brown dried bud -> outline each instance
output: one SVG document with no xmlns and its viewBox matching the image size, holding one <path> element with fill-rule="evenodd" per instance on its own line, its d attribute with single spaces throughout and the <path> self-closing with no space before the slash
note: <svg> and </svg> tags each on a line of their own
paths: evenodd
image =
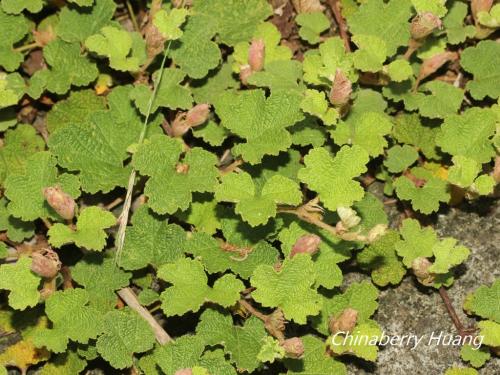
<svg viewBox="0 0 500 375">
<path fill-rule="evenodd" d="M 176 371 L 174 375 L 191 375 L 193 374 L 192 369 L 188 368 L 184 368 L 186 369 L 181 369 Z"/>
<path fill-rule="evenodd" d="M 74 217 L 75 213 L 76 204 L 73 198 L 62 190 L 58 185 L 54 187 L 48 187 L 43 190 L 43 193 L 49 205 L 63 218 L 67 220 L 71 220 Z"/>
<path fill-rule="evenodd" d="M 336 319 L 332 318 L 329 323 L 329 329 L 331 333 L 343 332 L 347 333 L 352 331 L 356 325 L 358 314 L 357 310 L 350 308 L 346 308 Z"/>
<path fill-rule="evenodd" d="M 477 14 L 480 12 L 489 12 L 493 5 L 494 0 L 472 0 L 471 3 L 471 8 L 472 14 L 475 20 L 477 19 Z"/>
<path fill-rule="evenodd" d="M 411 23 L 411 28 L 410 30 L 412 38 L 416 40 L 419 40 L 424 38 L 431 34 L 435 29 L 439 29 L 442 27 L 442 23 L 441 19 L 432 13 L 428 12 L 424 12 L 426 13 L 419 14 L 414 17 Z"/>
<path fill-rule="evenodd" d="M 302 340 L 298 337 L 293 337 L 283 341 L 281 345 L 285 350 L 287 356 L 291 358 L 299 358 L 303 355 L 304 351 L 304 346 Z"/>
<path fill-rule="evenodd" d="M 420 68 L 419 76 L 418 77 L 418 81 L 420 81 L 437 71 L 441 67 L 449 61 L 453 61 L 459 58 L 458 53 L 454 52 L 444 52 L 435 55 L 428 59 L 424 60 Z"/>
<path fill-rule="evenodd" d="M 246 65 L 240 66 L 240 70 L 239 77 L 242 84 L 247 85 L 248 81 L 248 79 L 252 74 L 253 72 L 249 65 L 248 64 Z"/>
<path fill-rule="evenodd" d="M 317 252 L 321 242 L 321 238 L 314 234 L 309 234 L 299 237 L 293 246 L 290 254 L 290 258 L 293 258 L 297 254 L 302 253 L 313 254 Z"/>
<path fill-rule="evenodd" d="M 45 278 L 50 279 L 54 278 L 57 274 L 61 268 L 61 263 L 56 252 L 49 248 L 45 248 L 40 251 L 32 253 L 32 259 L 31 270 L 35 273 Z"/>
<path fill-rule="evenodd" d="M 336 106 L 342 106 L 348 103 L 350 99 L 352 92 L 352 83 L 343 72 L 339 69 L 337 69 L 334 77 L 332 83 L 332 87 L 329 94 L 329 99 L 332 104 Z"/>
<path fill-rule="evenodd" d="M 51 41 L 55 40 L 57 36 L 55 31 L 52 25 L 48 25 L 44 30 L 37 30 L 33 31 L 33 36 L 36 43 L 42 47 L 43 47 L 50 43 Z"/>
<path fill-rule="evenodd" d="M 285 338 L 283 333 L 285 329 L 285 320 L 284 315 L 281 309 L 276 309 L 269 315 L 268 315 L 266 320 L 264 324 L 267 331 L 273 336 L 278 338 L 280 337 Z"/>
<path fill-rule="evenodd" d="M 292 0 L 292 3 L 297 13 L 299 13 L 320 12 L 324 10 L 324 6 L 320 3 L 320 0 Z"/>
<path fill-rule="evenodd" d="M 248 63 L 250 68 L 253 72 L 262 70 L 264 66 L 265 54 L 265 45 L 263 39 L 254 39 L 251 43 L 248 54 Z"/>
<path fill-rule="evenodd" d="M 428 270 L 429 268 L 432 264 L 427 258 L 423 257 L 418 257 L 413 260 L 411 265 L 413 272 L 418 279 L 420 280 L 424 280 L 428 279 L 431 275 Z"/>
</svg>

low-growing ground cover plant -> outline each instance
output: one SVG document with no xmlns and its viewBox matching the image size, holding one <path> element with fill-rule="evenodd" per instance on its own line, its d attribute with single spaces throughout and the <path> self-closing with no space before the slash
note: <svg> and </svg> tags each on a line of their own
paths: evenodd
<svg viewBox="0 0 500 375">
<path fill-rule="evenodd" d="M 466 328 L 457 317 L 447 293 L 457 276 L 456 269 L 473 252 L 453 238 L 439 236 L 431 225 L 439 211 L 466 201 L 496 198 L 500 172 L 500 42 L 500 5 L 491 0 L 269 0 L 177 0 L 168 1 L 56 0 L 0 0 L 0 244 L 1 334 L 0 372 L 34 370 L 41 374 L 78 374 L 95 368 L 107 373 L 188 375 L 273 374 L 345 374 L 351 356 L 376 364 L 382 329 L 375 319 L 379 289 L 397 286 L 407 274 L 423 287 L 440 294 L 460 337 L 482 337 L 480 348 L 468 343 L 460 348 L 463 366 L 450 366 L 446 375 L 474 374 L 500 351 L 500 282 L 478 286 L 463 302 L 466 313 L 477 318 L 477 325 Z M 364 281 L 345 283 L 343 275 L 354 270 L 369 275 Z M 401 214 L 390 222 L 386 210 L 390 205 Z M 374 339 L 357 343 L 344 340 L 347 336 Z M 371 188 L 383 185 L 383 195 Z"/>
</svg>

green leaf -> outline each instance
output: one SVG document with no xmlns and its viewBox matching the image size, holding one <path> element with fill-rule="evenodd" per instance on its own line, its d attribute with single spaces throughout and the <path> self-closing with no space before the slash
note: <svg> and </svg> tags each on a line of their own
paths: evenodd
<svg viewBox="0 0 500 375">
<path fill-rule="evenodd" d="M 116 224 L 116 219 L 113 214 L 96 206 L 91 206 L 83 209 L 79 215 L 75 229 L 60 223 L 55 224 L 48 230 L 49 243 L 56 247 L 60 247 L 69 243 L 74 243 L 78 246 L 91 250 L 102 251 L 106 243 L 107 234 L 104 230 Z"/>
<path fill-rule="evenodd" d="M 266 224 L 271 217 L 275 217 L 277 212 L 277 204 L 297 205 L 301 203 L 302 195 L 298 184 L 292 180 L 280 175 L 276 175 L 267 180 L 259 192 L 257 191 L 255 184 L 250 175 L 245 172 L 231 173 L 221 178 L 221 184 L 216 187 L 215 192 L 215 199 L 218 201 L 236 202 L 235 212 L 241 215 L 243 219 L 252 226 Z"/>
<path fill-rule="evenodd" d="M 387 51 L 387 47 L 385 41 L 377 36 L 360 34 L 353 36 L 352 40 L 359 48 L 353 53 L 353 59 L 354 67 L 362 71 L 371 72 L 377 72 L 381 70 L 388 54 Z"/>
<path fill-rule="evenodd" d="M 188 10 L 181 8 L 175 8 L 168 12 L 162 8 L 154 14 L 153 23 L 155 27 L 159 30 L 163 37 L 168 40 L 172 40 L 179 39 L 183 34 L 182 30 L 180 29 L 181 25 L 185 22 L 186 18 L 189 13 Z"/>
<path fill-rule="evenodd" d="M 469 362 L 472 366 L 477 368 L 482 366 L 489 360 L 491 356 L 488 350 L 484 347 L 480 348 L 476 348 L 471 345 L 463 345 L 460 352 L 461 357 L 463 361 Z"/>
<path fill-rule="evenodd" d="M 258 164 L 264 155 L 277 155 L 281 151 L 287 150 L 291 144 L 291 136 L 286 129 L 304 118 L 299 108 L 301 97 L 298 93 L 293 92 L 277 91 L 272 92 L 270 97 L 266 99 L 264 90 L 247 90 L 237 94 L 227 92 L 218 97 L 215 102 L 215 108 L 223 126 L 235 134 L 245 139 L 246 143 L 239 143 L 233 149 L 235 154 L 240 155 L 251 164 Z"/>
<path fill-rule="evenodd" d="M 232 251 L 224 250 L 221 242 L 210 236 L 205 233 L 193 233 L 192 237 L 188 241 L 185 246 L 186 252 L 193 255 L 203 263 L 204 267 L 208 273 L 217 273 L 229 270 L 248 280 L 256 268 L 261 265 L 267 265 L 271 266 L 275 264 L 278 258 L 278 251 L 266 242 L 262 240 L 253 246 L 236 248 Z"/>
<path fill-rule="evenodd" d="M 448 11 L 445 4 L 447 0 L 411 0 L 412 3 L 415 9 L 419 14 L 427 12 L 432 13 L 436 16 L 443 17 Z"/>
<path fill-rule="evenodd" d="M 68 289 L 64 291 L 58 291 L 52 294 L 45 302 L 45 311 L 47 316 L 52 322 L 52 328 L 46 328 L 39 331 L 33 336 L 33 340 L 36 346 L 40 347 L 44 346 L 53 352 L 60 353 L 65 351 L 69 340 L 76 341 L 84 344 L 93 339 L 101 332 L 104 326 L 103 317 L 101 313 L 96 309 L 87 305 L 89 302 L 89 294 L 83 289 Z"/>
<path fill-rule="evenodd" d="M 188 210 L 178 215 L 182 220 L 193 225 L 197 231 L 206 233 L 211 235 L 221 228 L 220 218 L 219 218 L 221 209 L 216 200 L 211 198 L 208 200 L 193 200 Z"/>
<path fill-rule="evenodd" d="M 466 87 L 470 92 L 474 99 L 481 100 L 487 96 L 495 99 L 500 97 L 500 74 L 495 70 L 490 68 L 500 64 L 500 45 L 494 41 L 490 40 L 480 41 L 476 46 L 467 48 L 462 52 L 460 61 L 463 68 L 474 76 L 473 80 L 468 81 Z"/>
<path fill-rule="evenodd" d="M 181 160 L 179 160 L 182 149 L 180 141 L 164 135 L 155 135 L 149 140 L 140 145 L 133 157 L 133 165 L 143 175 L 150 176 L 143 193 L 149 198 L 149 207 L 159 214 L 173 213 L 179 209 L 186 210 L 192 200 L 192 192 L 212 192 L 216 184 L 218 172 L 216 168 L 217 160 L 215 155 L 198 147 L 193 148 L 186 152 Z"/>
<path fill-rule="evenodd" d="M 327 354 L 327 344 L 317 337 L 312 335 L 301 336 L 301 339 L 304 345 L 304 356 L 300 359 L 285 359 L 285 364 L 289 371 L 288 372 L 289 375 L 303 374 L 326 375 L 330 375 L 334 374 L 343 375 L 347 374 L 347 370 L 345 366 L 342 362 L 338 361 Z"/>
<path fill-rule="evenodd" d="M 67 351 L 66 353 L 58 355 L 50 359 L 52 360 L 43 366 L 40 372 L 40 375 L 63 375 L 81 373 L 87 365 L 86 361 L 79 357 L 77 353 L 73 351 Z"/>
<path fill-rule="evenodd" d="M 417 97 L 416 100 L 419 111 L 422 116 L 430 118 L 438 118 L 445 119 L 449 116 L 457 113 L 461 106 L 464 96 L 464 91 L 450 84 L 438 81 L 432 81 L 420 87 L 420 91 L 428 91 L 432 94 Z"/>
<path fill-rule="evenodd" d="M 385 41 L 388 56 L 394 55 L 398 47 L 406 45 L 410 38 L 410 25 L 408 21 L 411 15 L 411 5 L 409 0 L 392 0 L 386 3 L 382 0 L 371 0 L 364 3 L 359 7 L 358 11 L 347 17 L 347 22 L 350 30 L 353 36 L 362 35 L 369 35 L 377 37 Z"/>
<path fill-rule="evenodd" d="M 413 209 L 417 210 L 424 214 L 429 214 L 438 210 L 439 208 L 440 202 L 449 202 L 450 196 L 446 182 L 434 176 L 428 171 L 426 171 L 419 167 L 417 167 L 412 169 L 412 174 L 416 177 L 425 181 L 424 186 L 416 186 L 414 182 L 405 176 L 398 177 L 394 182 L 394 186 L 396 190 L 397 195 L 400 199 L 412 201 L 411 202 Z"/>
<path fill-rule="evenodd" d="M 488 345 L 492 347 L 496 347 L 500 346 L 500 324 L 489 320 L 478 322 L 478 326 L 480 330 L 480 335 L 484 336 L 483 344 Z"/>
<path fill-rule="evenodd" d="M 449 168 L 448 173 L 448 181 L 451 183 L 461 187 L 468 187 L 472 185 L 480 170 L 481 165 L 477 161 L 473 160 L 461 155 L 457 155 L 452 158 L 454 164 Z"/>
<path fill-rule="evenodd" d="M 38 288 L 41 278 L 31 271 L 32 258 L 24 257 L 20 257 L 14 264 L 2 264 L 0 267 L 0 289 L 5 289 L 10 291 L 8 298 L 8 302 L 11 307 L 17 310 L 24 310 L 28 307 L 32 307 L 38 304 L 40 298 L 40 294 Z"/>
<path fill-rule="evenodd" d="M 343 146 L 333 159 L 330 153 L 324 148 L 314 148 L 304 157 L 304 163 L 306 167 L 300 170 L 298 176 L 302 182 L 306 183 L 310 189 L 316 191 L 319 195 L 320 199 L 329 210 L 336 210 L 339 206 L 350 207 L 353 203 L 362 199 L 364 195 L 364 189 L 353 178 L 357 177 L 362 173 L 366 171 L 366 165 L 369 159 L 368 153 L 359 146 L 355 145 L 351 147 Z"/>
<path fill-rule="evenodd" d="M 186 75 L 181 69 L 171 68 L 167 68 L 163 70 L 163 74 L 151 107 L 151 113 L 155 112 L 158 108 L 163 107 L 174 109 L 187 109 L 192 106 L 193 100 L 189 89 L 179 84 L 185 79 Z M 147 115 L 149 103 L 152 93 L 148 85 L 141 84 L 135 86 L 130 96 L 143 115 Z M 154 82 L 157 82 L 160 71 L 156 71 L 153 75 Z"/>
<path fill-rule="evenodd" d="M 467 303 L 466 310 L 470 311 L 475 314 L 483 318 L 493 320 L 500 324 L 500 307 L 498 303 L 500 299 L 500 279 L 498 279 L 489 287 L 484 285 L 475 290 L 471 297 L 467 299 Z"/>
<path fill-rule="evenodd" d="M 301 108 L 304 112 L 308 113 L 317 117 L 326 125 L 332 125 L 336 123 L 339 116 L 338 111 L 334 108 L 329 106 L 325 93 L 315 90 L 309 89 L 305 91 L 305 96 L 301 103 Z"/>
<path fill-rule="evenodd" d="M 208 345 L 218 345 L 222 344 L 226 353 L 229 354 L 231 362 L 236 363 L 237 367 L 250 372 L 256 369 L 260 363 L 257 357 L 263 344 L 263 339 L 267 336 L 263 322 L 253 316 L 247 319 L 242 326 L 233 325 L 233 321 L 230 315 L 220 313 L 212 309 L 208 309 L 202 313 L 196 331 L 198 336 Z"/>
<path fill-rule="evenodd" d="M 374 314 L 378 307 L 377 299 L 379 294 L 378 290 L 369 280 L 357 283 L 353 283 L 341 294 L 336 294 L 331 298 L 324 297 L 323 306 L 320 315 L 312 319 L 312 323 L 315 329 L 328 336 L 329 332 L 328 324 L 329 325 L 330 318 L 337 318 L 345 309 L 350 308 L 356 310 L 358 314 L 357 319 L 357 323 L 365 323 Z"/>
<path fill-rule="evenodd" d="M 448 12 L 443 19 L 443 25 L 448 39 L 448 43 L 454 45 L 459 44 L 463 42 L 468 38 L 472 38 L 475 33 L 475 27 L 471 25 L 464 26 L 464 20 L 467 15 L 468 11 L 468 7 L 465 3 L 458 1 L 453 1 L 449 6 Z"/>
<path fill-rule="evenodd" d="M 174 262 L 184 256 L 182 250 L 185 246 L 186 234 L 182 228 L 175 224 L 169 224 L 167 219 L 153 213 L 146 204 L 135 211 L 131 221 L 132 225 L 127 228 L 123 251 L 119 260 L 120 267 L 130 270 L 140 269 L 150 264 L 157 268 L 162 264 Z"/>
<path fill-rule="evenodd" d="M 470 253 L 469 249 L 463 246 L 456 246 L 457 240 L 450 238 L 446 238 L 441 241 L 436 243 L 432 249 L 435 259 L 434 263 L 429 268 L 429 272 L 441 274 L 446 274 L 453 267 L 464 262 L 468 257 Z"/>
<path fill-rule="evenodd" d="M 91 51 L 99 55 L 108 57 L 111 68 L 121 71 L 138 71 L 140 66 L 144 63 L 146 58 L 145 43 L 142 38 L 138 33 L 130 33 L 125 30 L 109 26 L 106 26 L 101 29 L 99 34 L 92 35 L 85 40 L 85 46 Z"/>
<path fill-rule="evenodd" d="M 160 368 L 167 374 L 174 374 L 178 370 L 187 368 L 191 368 L 199 364 L 205 345 L 202 339 L 199 336 L 185 335 L 177 338 L 175 341 L 171 341 L 164 345 L 156 348 L 153 354 L 153 358 Z"/>
<path fill-rule="evenodd" d="M 206 300 L 228 307 L 234 304 L 239 298 L 239 294 L 244 288 L 243 283 L 231 274 L 225 275 L 215 281 L 213 288 L 207 285 L 208 279 L 203 268 L 202 263 L 197 260 L 187 259 L 183 258 L 174 263 L 166 264 L 161 266 L 158 271 L 158 277 L 172 284 L 172 286 L 163 291 L 160 297 L 162 304 L 162 308 L 167 316 L 182 315 L 189 311 L 197 312 Z M 187 290 L 190 291 L 189 295 L 185 295 Z"/>
<path fill-rule="evenodd" d="M 496 28 L 500 27 L 500 7 L 497 3 L 490 8 L 489 12 L 484 11 L 480 11 L 477 13 L 477 17 L 480 24 L 491 28 Z"/>
<path fill-rule="evenodd" d="M 90 298 L 90 306 L 96 307 L 103 311 L 113 310 L 116 304 L 116 296 L 115 291 L 121 288 L 128 286 L 131 275 L 117 268 L 113 258 L 104 256 L 100 254 L 92 253 L 83 257 L 71 270 L 72 279 L 80 285 L 84 286 Z"/>
<path fill-rule="evenodd" d="M 496 119 L 494 113 L 489 109 L 476 108 L 469 108 L 460 115 L 454 115 L 447 117 L 441 127 L 441 131 L 437 134 L 436 141 L 437 145 L 444 151 L 454 156 L 459 155 L 467 157 L 481 163 L 489 162 L 495 153 L 491 140 L 494 134 Z"/>
<path fill-rule="evenodd" d="M 350 334 L 350 336 L 334 335 L 331 340 L 330 349 L 337 354 L 344 354 L 346 353 L 355 355 L 357 357 L 370 361 L 375 361 L 377 357 L 378 349 L 377 343 L 383 332 L 376 322 L 372 321 L 368 321 L 357 325 Z"/>
<path fill-rule="evenodd" d="M 23 52 L 15 51 L 13 45 L 22 40 L 30 29 L 28 20 L 23 15 L 10 15 L 3 12 L 5 11 L 0 10 L 0 30 L 2 37 L 0 41 L 0 65 L 8 72 L 16 70 L 24 59 Z M 15 1 L 17 5 L 20 2 Z"/>
<path fill-rule="evenodd" d="M 95 65 L 91 63 L 89 59 L 81 54 L 80 43 L 70 43 L 56 39 L 45 46 L 43 52 L 45 60 L 50 68 L 37 71 L 32 77 L 30 81 L 30 87 L 27 94 L 37 99 L 45 90 L 58 94 L 64 94 L 69 91 L 72 85 L 77 86 L 86 86 L 97 78 L 98 71 Z"/>
<path fill-rule="evenodd" d="M 133 366 L 133 354 L 144 352 L 152 348 L 155 342 L 155 338 L 150 326 L 145 320 L 136 313 L 131 311 L 109 311 L 104 318 L 104 333 L 97 338 L 96 346 L 98 351 L 106 361 L 108 361 L 114 368 L 121 369 Z"/>
<path fill-rule="evenodd" d="M 6 13 L 15 14 L 19 14 L 25 9 L 31 13 L 38 13 L 42 8 L 44 3 L 43 0 L 21 0 L 23 1 L 15 0 L 2 0 L 1 4 L 3 9 Z"/>
<path fill-rule="evenodd" d="M 8 213 L 7 207 L 8 201 L 4 198 L 0 198 L 0 231 L 6 231 L 7 237 L 12 241 L 21 242 L 25 239 L 32 237 L 35 233 L 35 227 L 34 223 L 30 222 L 26 222 L 12 216 Z"/>
<path fill-rule="evenodd" d="M 59 15 L 59 22 L 56 29 L 58 37 L 68 42 L 82 42 L 90 36 L 99 32 L 102 27 L 109 25 L 116 9 L 116 5 L 114 1 L 110 0 L 95 0 L 95 4 L 90 8 L 82 8 L 70 6 L 63 8 Z"/>
<path fill-rule="evenodd" d="M 410 64 L 407 60 L 402 59 L 398 59 L 393 61 L 384 68 L 391 79 L 391 80 L 397 82 L 401 82 L 406 80 L 413 76 L 413 70 Z"/>
<path fill-rule="evenodd" d="M 17 73 L 7 74 L 0 71 L 0 108 L 8 107 L 16 104 L 21 98 L 24 94 L 25 86 L 23 78 Z"/>
<path fill-rule="evenodd" d="M 360 266 L 365 269 L 371 270 L 371 275 L 374 283 L 380 286 L 385 286 L 389 284 L 396 285 L 400 282 L 406 273 L 405 269 L 397 256 L 395 249 L 395 245 L 399 239 L 397 232 L 389 231 L 386 234 L 378 239 L 358 254 L 357 259 Z"/>
<path fill-rule="evenodd" d="M 301 13 L 296 16 L 295 21 L 300 27 L 299 30 L 299 36 L 304 40 L 311 44 L 316 44 L 321 41 L 320 34 L 327 30 L 330 26 L 330 22 L 326 16 L 321 12 L 312 12 L 310 13 Z"/>
<path fill-rule="evenodd" d="M 47 187 L 59 185 L 63 191 L 67 192 L 71 197 L 76 198 L 79 194 L 79 190 L 74 188 L 78 186 L 78 181 L 75 176 L 67 174 L 57 176 L 56 160 L 49 152 L 41 151 L 31 156 L 27 159 L 25 168 L 17 173 L 13 173 L 9 175 L 5 182 L 5 195 L 10 201 L 8 208 L 10 214 L 25 221 L 35 220 L 40 217 L 59 217 L 51 207 L 47 203 L 43 194 L 43 189 Z"/>
<path fill-rule="evenodd" d="M 415 162 L 418 158 L 418 153 L 415 148 L 407 145 L 399 146 L 401 145 L 396 145 L 387 150 L 387 157 L 384 163 L 390 173 L 399 173 L 405 170 Z"/>
<path fill-rule="evenodd" d="M 364 149 L 371 156 L 379 156 L 387 146 L 387 142 L 385 136 L 389 134 L 393 126 L 391 120 L 384 114 L 373 112 L 368 112 L 358 117 L 356 121 L 341 121 L 331 133 L 335 143 L 341 146 L 346 144 L 353 145 L 357 145 Z"/>
<path fill-rule="evenodd" d="M 438 155 L 436 149 L 435 138 L 439 128 L 433 128 L 426 126 L 421 123 L 420 118 L 417 114 L 406 114 L 395 117 L 395 125 L 393 131 L 393 136 L 400 142 L 417 147 L 427 158 L 438 159 Z"/>
<path fill-rule="evenodd" d="M 255 300 L 266 307 L 279 307 L 283 312 L 286 319 L 294 321 L 299 324 L 305 324 L 308 316 L 318 314 L 321 308 L 321 300 L 314 287 L 316 276 L 314 270 L 313 262 L 307 254 L 298 254 L 291 259 L 285 259 L 280 270 L 276 271 L 272 266 L 264 265 L 259 266 L 254 272 L 251 278 L 251 285 L 257 289 L 251 294 Z M 296 303 L 301 300 L 300 304 Z"/>
<path fill-rule="evenodd" d="M 272 90 L 294 90 L 298 92 L 302 92 L 304 88 L 301 83 L 302 75 L 302 66 L 300 62 L 293 60 L 289 60 L 287 61 L 273 61 L 269 63 L 266 63 L 264 70 L 262 71 L 253 72 L 248 78 L 248 83 L 258 87 L 268 87 Z"/>
<path fill-rule="evenodd" d="M 433 247 L 437 241 L 437 235 L 431 227 L 426 227 L 422 228 L 417 220 L 413 219 L 405 219 L 402 223 L 400 232 L 403 239 L 395 243 L 395 247 L 398 255 L 403 258 L 403 263 L 407 268 L 411 267 L 413 260 L 419 257 L 423 257 L 430 258 L 433 254 Z"/>
</svg>

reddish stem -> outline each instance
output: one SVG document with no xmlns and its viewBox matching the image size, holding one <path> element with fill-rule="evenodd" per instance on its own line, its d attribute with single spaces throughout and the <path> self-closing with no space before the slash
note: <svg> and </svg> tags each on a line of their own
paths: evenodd
<svg viewBox="0 0 500 375">
<path fill-rule="evenodd" d="M 349 36 L 347 32 L 347 27 L 344 19 L 341 12 L 338 0 L 328 0 L 328 3 L 333 13 L 335 19 L 337 23 L 340 35 L 340 36 L 344 42 L 345 48 L 347 52 L 351 52 L 350 41 Z"/>
</svg>

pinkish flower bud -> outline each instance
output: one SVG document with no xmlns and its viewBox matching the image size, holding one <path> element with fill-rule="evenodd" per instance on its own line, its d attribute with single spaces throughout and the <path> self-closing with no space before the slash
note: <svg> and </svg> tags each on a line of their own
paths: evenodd
<svg viewBox="0 0 500 375">
<path fill-rule="evenodd" d="M 76 204 L 73 198 L 62 190 L 58 185 L 54 187 L 48 187 L 43 190 L 43 193 L 49 205 L 63 218 L 67 220 L 71 220 L 74 217 L 75 213 Z"/>
<path fill-rule="evenodd" d="M 263 39 L 254 39 L 251 43 L 248 54 L 248 63 L 250 68 L 253 72 L 262 70 L 264 66 L 265 54 L 265 45 Z"/>
<path fill-rule="evenodd" d="M 474 19 L 476 19 L 479 12 L 489 12 L 493 5 L 494 0 L 472 0 L 471 3 L 471 9 Z"/>
<path fill-rule="evenodd" d="M 304 346 L 302 340 L 298 337 L 293 337 L 283 341 L 281 345 L 285 350 L 287 356 L 291 358 L 299 358 L 303 355 L 304 351 Z"/>
<path fill-rule="evenodd" d="M 203 124 L 208 118 L 210 111 L 210 105 L 205 103 L 201 104 L 198 104 L 189 110 L 186 115 L 185 120 L 189 127 L 195 127 Z"/>
<path fill-rule="evenodd" d="M 442 23 L 441 19 L 432 13 L 428 12 L 424 12 L 426 13 L 419 14 L 414 17 L 411 23 L 411 35 L 413 39 L 418 40 L 422 39 L 431 34 L 435 29 L 439 29 L 442 27 Z"/>
<path fill-rule="evenodd" d="M 239 77 L 242 84 L 247 85 L 248 81 L 248 78 L 252 75 L 253 71 L 252 70 L 248 64 L 242 66 L 240 66 L 240 70 Z"/>
<path fill-rule="evenodd" d="M 49 248 L 45 248 L 38 252 L 34 252 L 31 256 L 32 258 L 31 271 L 45 278 L 50 279 L 54 278 L 57 274 L 61 267 L 61 263 L 56 252 Z"/>
<path fill-rule="evenodd" d="M 180 163 L 178 165 L 177 163 L 175 170 L 176 168 L 176 173 L 181 174 L 187 174 L 189 170 L 189 166 L 188 164 Z"/>
<path fill-rule="evenodd" d="M 346 308 L 336 319 L 332 318 L 329 323 L 329 329 L 331 333 L 344 332 L 351 332 L 354 328 L 356 324 L 357 320 L 358 314 L 357 310 L 350 308 Z"/>
<path fill-rule="evenodd" d="M 424 60 L 420 68 L 419 76 L 418 77 L 418 81 L 420 81 L 437 71 L 441 67 L 448 62 L 458 59 L 458 54 L 455 52 L 451 52 L 447 51 L 447 52 L 440 53 L 433 56 L 428 59 Z"/>
<path fill-rule="evenodd" d="M 192 369 L 188 368 L 184 368 L 186 369 L 181 369 L 176 371 L 174 375 L 191 375 L 193 374 Z"/>
<path fill-rule="evenodd" d="M 293 258 L 296 254 L 303 253 L 313 254 L 317 252 L 321 241 L 320 237 L 314 234 L 309 234 L 299 237 L 293 246 L 290 254 L 290 258 Z"/>
<path fill-rule="evenodd" d="M 332 104 L 336 106 L 342 106 L 348 103 L 350 99 L 352 92 L 352 83 L 343 72 L 339 69 L 337 69 L 334 77 L 332 82 L 332 86 L 329 95 L 329 99 Z"/>
</svg>

